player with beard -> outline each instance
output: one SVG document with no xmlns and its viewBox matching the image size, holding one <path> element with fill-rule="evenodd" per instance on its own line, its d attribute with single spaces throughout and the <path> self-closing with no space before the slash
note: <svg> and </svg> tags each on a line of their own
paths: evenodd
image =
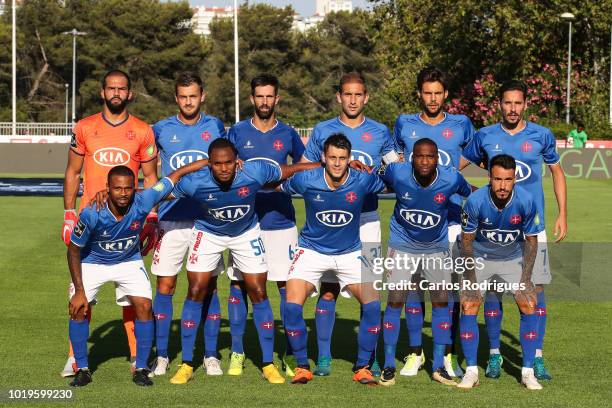
<svg viewBox="0 0 612 408">
<path fill-rule="evenodd" d="M 397 149 L 387 127 L 365 116 L 364 111 L 369 99 L 365 78 L 359 73 L 353 72 L 341 76 L 336 99 L 342 110 L 338 117 L 320 123 L 315 126 L 306 147 L 304 161 L 322 161 L 325 141 L 333 134 L 342 133 L 349 139 L 352 145 L 351 160 L 358 160 L 368 166 L 379 166 L 382 162 L 391 163 L 399 160 Z M 326 376 L 331 373 L 331 336 L 335 320 L 335 307 L 340 288 L 336 274 L 326 272 L 321 279 L 320 296 L 315 309 L 315 319 L 317 331 L 318 357 L 314 375 Z M 381 234 L 380 219 L 377 211 L 378 199 L 376 194 L 369 194 L 365 199 L 360 218 L 359 234 L 363 244 L 362 249 L 363 255 L 371 262 L 373 258 L 381 257 Z M 376 376 L 380 375 L 380 367 L 377 361 L 375 349 L 370 364 L 371 372 Z"/>
<path fill-rule="evenodd" d="M 467 161 L 462 158 L 462 150 L 473 138 L 474 128 L 467 116 L 450 114 L 444 111 L 444 103 L 448 96 L 449 82 L 448 76 L 437 67 L 426 67 L 417 75 L 417 92 L 422 109 L 421 113 L 400 115 L 396 121 L 394 131 L 396 142 L 407 161 L 411 161 L 413 147 L 416 141 L 423 138 L 428 138 L 434 141 L 438 147 L 439 155 L 439 164 L 460 170 Z M 420 368 L 424 365 L 425 359 L 422 349 L 422 333 L 424 311 L 418 295 L 407 300 L 406 310 L 419 311 L 419 313 L 406 313 L 406 324 L 409 334 L 409 341 L 412 351 L 406 358 L 406 363 L 399 374 L 406 376 L 415 376 Z M 461 197 L 455 194 L 450 197 L 451 203 L 448 213 L 448 239 L 452 247 L 460 232 Z M 448 374 L 454 377 L 462 374 L 454 349 L 455 330 L 452 330 L 452 343 L 447 347 L 444 365 Z M 455 300 L 457 293 L 451 293 L 448 303 L 453 319 L 453 328 L 458 327 L 459 305 Z"/>
<path fill-rule="evenodd" d="M 488 169 L 490 158 L 503 153 L 511 155 L 516 161 L 517 183 L 532 192 L 539 218 L 544 226 L 545 206 L 542 179 L 543 164 L 546 164 L 552 175 L 555 196 L 559 212 L 554 227 L 555 243 L 563 240 L 567 231 L 567 223 L 566 182 L 564 173 L 559 162 L 560 158 L 556 150 L 556 140 L 550 129 L 523 119 L 527 105 L 527 87 L 523 82 L 514 80 L 502 85 L 499 93 L 502 122 L 482 128 L 476 134 L 472 142 L 464 151 L 465 158 L 477 164 L 483 163 Z M 534 367 L 536 379 L 548 381 L 552 378 L 544 364 L 542 350 L 547 318 L 547 311 L 543 285 L 549 284 L 552 279 L 548 259 L 546 230 L 542 229 L 538 236 L 538 251 L 532 280 L 536 286 L 537 294 L 536 312 L 538 333 Z M 503 312 L 502 303 L 496 294 L 490 293 L 486 298 L 484 310 L 490 345 L 490 355 L 485 376 L 489 378 L 499 378 L 503 361 L 499 350 Z"/>
<path fill-rule="evenodd" d="M 154 250 L 151 271 L 157 278 L 157 290 L 153 305 L 154 314 L 156 321 L 156 343 L 157 357 L 152 371 L 157 377 L 165 374 L 169 365 L 168 350 L 170 328 L 173 316 L 173 296 L 176 288 L 177 276 L 181 269 L 189 247 L 194 220 L 203 216 L 203 210 L 199 204 L 190 198 L 186 197 L 181 199 L 163 202 L 159 205 L 160 237 Z M 200 109 L 206 97 L 201 78 L 193 73 L 182 73 L 177 78 L 175 84 L 175 100 L 179 109 L 179 113 L 156 123 L 153 127 L 160 157 L 162 176 L 166 176 L 175 170 L 202 158 L 208 158 L 208 148 L 212 141 L 226 136 L 224 125 L 218 118 L 204 114 Z M 216 288 L 216 275 L 210 285 L 211 292 L 204 298 L 202 310 L 204 349 L 203 367 L 208 375 L 222 375 L 217 349 L 217 340 L 221 321 L 220 306 Z M 221 272 L 223 268 L 222 261 L 215 273 Z"/>
<path fill-rule="evenodd" d="M 75 126 L 70 146 L 64 184 L 64 219 L 62 237 L 67 246 L 70 242 L 70 236 L 78 219 L 76 207 L 76 202 L 82 170 L 84 185 L 83 194 L 80 201 L 79 212 L 88 205 L 98 191 L 105 189 L 108 171 L 116 165 L 126 165 L 136 174 L 142 169 L 145 189 L 152 186 L 157 182 L 157 173 L 156 164 L 157 150 L 152 129 L 148 124 L 128 113 L 127 106 L 132 97 L 131 82 L 128 74 L 119 70 L 112 70 L 105 75 L 101 83 L 101 96 L 104 102 L 102 112 L 90 116 L 79 121 Z M 157 214 L 152 212 L 149 216 L 140 236 L 143 255 L 153 247 L 157 238 Z M 132 368 L 135 361 L 136 351 L 136 341 L 134 333 L 134 311 L 131 305 L 123 308 L 124 326 L 127 334 Z M 71 348 L 70 355 L 61 375 L 65 377 L 73 375 L 77 368 Z M 134 180 L 136 188 L 138 179 Z"/>
<path fill-rule="evenodd" d="M 278 92 L 279 82 L 275 75 L 263 74 L 252 79 L 250 100 L 254 107 L 254 116 L 236 124 L 228 131 L 228 138 L 237 148 L 239 158 L 245 161 L 261 160 L 279 165 L 287 164 L 289 156 L 294 164 L 300 161 L 305 148 L 296 130 L 277 119 L 275 109 L 280 99 Z M 283 320 L 286 297 L 286 279 L 298 238 L 298 233 L 295 222 L 295 212 L 290 195 L 284 192 L 269 190 L 261 190 L 256 194 L 255 209 L 260 223 L 262 240 L 266 249 L 268 268 L 268 281 L 276 282 L 280 296 L 280 315 Z M 245 356 L 242 342 L 247 316 L 247 300 L 244 294 L 244 284 L 241 271 L 228 267 L 228 275 L 232 280 L 228 305 L 232 346 L 232 352 L 228 374 L 237 375 L 242 374 Z M 286 349 L 282 359 L 283 368 L 288 376 L 294 376 L 293 369 L 296 365 L 289 342 L 286 340 Z"/>
</svg>

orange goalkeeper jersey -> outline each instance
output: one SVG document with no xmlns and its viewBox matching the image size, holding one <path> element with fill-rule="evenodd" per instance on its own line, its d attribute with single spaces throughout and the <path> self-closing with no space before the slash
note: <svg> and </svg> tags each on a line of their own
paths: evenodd
<svg viewBox="0 0 612 408">
<path fill-rule="evenodd" d="M 71 150 L 75 153 L 84 157 L 84 164 L 83 175 L 84 189 L 80 204 L 80 210 L 86 206 L 97 192 L 106 188 L 107 175 L 111 168 L 118 165 L 125 165 L 133 171 L 137 180 L 141 163 L 151 161 L 157 157 L 157 150 L 152 129 L 147 123 L 131 115 L 124 121 L 115 125 L 109 123 L 101 112 L 90 116 L 79 121 L 74 128 L 71 143 Z"/>
</svg>

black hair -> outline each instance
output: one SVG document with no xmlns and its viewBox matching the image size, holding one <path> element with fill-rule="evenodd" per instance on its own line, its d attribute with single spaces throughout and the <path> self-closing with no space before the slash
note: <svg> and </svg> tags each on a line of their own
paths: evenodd
<svg viewBox="0 0 612 408">
<path fill-rule="evenodd" d="M 133 171 L 128 167 L 123 165 L 112 167 L 107 176 L 107 181 L 110 186 L 111 177 L 115 176 L 126 176 L 130 177 L 135 178 L 135 175 Z"/>
<path fill-rule="evenodd" d="M 440 82 L 442 85 L 445 91 L 449 89 L 450 81 L 446 73 L 434 66 L 428 66 L 420 71 L 417 76 L 417 90 L 420 92 L 424 83 L 429 82 Z"/>
<path fill-rule="evenodd" d="M 358 83 L 363 85 L 366 92 L 367 93 L 366 81 L 363 75 L 359 72 L 354 71 L 345 74 L 341 76 L 338 88 L 338 92 L 342 93 L 343 86 L 348 83 Z"/>
<path fill-rule="evenodd" d="M 217 138 L 209 145 L 208 152 L 208 156 L 211 157 L 212 155 L 213 150 L 218 149 L 229 148 L 233 151 L 236 156 L 238 156 L 238 151 L 234 144 L 232 142 L 225 138 Z"/>
<path fill-rule="evenodd" d="M 516 170 L 516 163 L 515 159 L 511 156 L 506 154 L 501 154 L 492 158 L 489 163 L 489 171 L 491 174 L 493 166 L 498 166 L 504 169 L 509 170 Z"/>
<path fill-rule="evenodd" d="M 104 76 L 101 82 L 102 89 L 105 89 L 106 85 L 106 81 L 108 77 L 113 76 L 118 76 L 116 75 L 124 76 L 127 80 L 128 90 L 131 90 L 131 80 L 129 76 L 126 72 L 123 71 L 118 69 L 113 69 L 115 70 L 108 71 Z"/>
<path fill-rule="evenodd" d="M 199 86 L 201 92 L 203 92 L 203 82 L 200 76 L 194 73 L 190 72 L 183 72 L 178 75 L 175 82 L 175 94 L 179 93 L 178 92 L 178 87 L 187 87 L 195 83 Z"/>
<path fill-rule="evenodd" d="M 325 154 L 328 150 L 330 146 L 332 146 L 341 149 L 347 150 L 350 155 L 352 147 L 350 140 L 342 133 L 334 133 L 328 137 L 324 143 L 324 146 L 323 150 Z"/>
<path fill-rule="evenodd" d="M 499 90 L 499 99 L 502 100 L 505 92 L 512 91 L 520 91 L 523 95 L 523 99 L 526 99 L 527 95 L 527 88 L 526 84 L 522 81 L 518 80 L 511 80 L 503 83 Z"/>
<path fill-rule="evenodd" d="M 255 77 L 251 80 L 251 95 L 254 96 L 256 88 L 262 86 L 273 86 L 275 95 L 279 94 L 278 93 L 279 85 L 279 81 L 277 77 L 271 74 L 264 73 Z"/>
<path fill-rule="evenodd" d="M 434 146 L 436 150 L 438 150 L 438 146 L 437 145 L 432 139 L 428 138 L 421 138 L 414 143 L 412 150 L 414 151 L 418 146 L 423 145 L 429 145 Z"/>
</svg>

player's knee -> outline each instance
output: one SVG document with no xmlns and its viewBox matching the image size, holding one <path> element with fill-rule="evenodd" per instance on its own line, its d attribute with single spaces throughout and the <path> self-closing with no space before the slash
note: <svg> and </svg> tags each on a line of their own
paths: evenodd
<svg viewBox="0 0 612 408">
<path fill-rule="evenodd" d="M 157 282 L 157 292 L 164 295 L 174 295 L 176 288 L 176 279 L 158 279 Z"/>
<path fill-rule="evenodd" d="M 443 308 L 448 307 L 448 302 L 446 301 L 433 301 L 432 299 L 432 308 Z"/>
<path fill-rule="evenodd" d="M 190 285 L 188 289 L 188 293 L 187 295 L 188 299 L 193 301 L 202 302 L 204 298 L 207 294 L 208 293 L 208 289 L 206 285 Z"/>
<path fill-rule="evenodd" d="M 480 307 L 480 302 L 463 302 L 461 306 L 462 312 L 463 314 L 468 315 L 477 315 Z"/>
<path fill-rule="evenodd" d="M 258 286 L 248 288 L 248 295 L 252 303 L 259 303 L 265 301 L 267 298 L 267 294 L 265 286 L 261 285 L 256 285 Z"/>
<path fill-rule="evenodd" d="M 394 308 L 402 308 L 404 304 L 405 303 L 401 302 L 392 301 L 387 303 L 388 306 Z"/>
</svg>

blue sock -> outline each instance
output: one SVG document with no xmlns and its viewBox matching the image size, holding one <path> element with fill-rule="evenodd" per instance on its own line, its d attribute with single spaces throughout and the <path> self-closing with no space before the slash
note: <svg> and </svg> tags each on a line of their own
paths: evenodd
<svg viewBox="0 0 612 408">
<path fill-rule="evenodd" d="M 520 322 L 520 340 L 523 356 L 523 367 L 532 368 L 534 363 L 536 346 L 538 337 L 537 328 L 537 316 L 534 314 L 526 315 L 521 313 Z"/>
<path fill-rule="evenodd" d="M 305 321 L 303 317 L 303 306 L 295 303 L 287 302 L 285 306 L 285 315 L 284 319 L 285 323 L 285 331 L 290 343 L 298 365 L 305 366 L 309 366 L 307 351 L 307 330 Z"/>
<path fill-rule="evenodd" d="M 488 335 L 490 349 L 499 349 L 500 347 L 501 328 L 503 315 L 503 306 L 497 294 L 495 293 L 488 292 L 486 296 L 484 307 L 484 318 Z"/>
<path fill-rule="evenodd" d="M 273 363 L 274 339 L 274 318 L 270 304 L 268 299 L 266 299 L 258 303 L 253 303 L 253 318 L 257 331 L 262 352 L 262 357 L 263 363 Z"/>
<path fill-rule="evenodd" d="M 161 294 L 157 291 L 153 304 L 153 309 L 155 321 L 156 347 L 158 357 L 168 357 L 168 350 L 169 336 L 173 315 L 173 295 Z"/>
<path fill-rule="evenodd" d="M 546 329 L 547 313 L 546 301 L 544 291 L 538 293 L 537 298 L 537 302 L 535 312 L 537 323 L 537 332 L 538 336 L 536 342 L 536 350 L 543 350 L 543 342 L 545 334 Z"/>
<path fill-rule="evenodd" d="M 199 324 L 200 324 L 202 311 L 202 303 L 186 299 L 184 302 L 182 313 L 181 330 L 182 358 L 183 362 L 193 362 L 193 354 L 196 337 Z"/>
<path fill-rule="evenodd" d="M 362 306 L 363 313 L 360 321 L 358 337 L 358 347 L 357 366 L 360 367 L 369 365 L 372 353 L 375 349 L 378 339 L 381 326 L 380 325 L 380 310 L 381 306 L 379 301 L 374 301 L 363 305 Z"/>
<path fill-rule="evenodd" d="M 451 344 L 451 333 L 452 325 L 448 307 L 434 307 L 432 310 L 432 322 L 431 324 L 434 344 L 433 351 L 433 363 L 432 367 L 434 371 L 444 365 L 444 356 L 446 348 L 446 345 Z"/>
<path fill-rule="evenodd" d="M 205 344 L 204 353 L 205 357 L 217 357 L 217 343 L 221 321 L 221 317 L 220 306 L 217 292 L 215 291 L 204 299 L 202 314 L 204 320 L 203 331 Z"/>
<path fill-rule="evenodd" d="M 137 349 L 136 354 L 136 368 L 138 369 L 149 368 L 147 363 L 153 343 L 155 329 L 153 320 L 135 320 L 135 333 Z"/>
<path fill-rule="evenodd" d="M 470 315 L 462 314 L 460 318 L 460 335 L 461 343 L 466 361 L 466 366 L 477 366 L 477 355 L 479 339 L 479 334 L 477 320 L 477 315 Z"/>
<path fill-rule="evenodd" d="M 248 311 L 248 306 L 246 300 L 246 296 L 241 289 L 230 285 L 230 295 L 228 298 L 228 314 L 230 326 L 231 342 L 232 343 L 231 348 L 232 352 L 240 353 L 240 354 L 244 353 L 243 344 L 243 337 L 245 330 Z"/>
<path fill-rule="evenodd" d="M 318 358 L 324 357 L 331 358 L 331 336 L 335 321 L 335 314 L 336 300 L 326 300 L 322 298 L 319 298 L 315 310 L 315 321 L 317 337 L 318 351 Z"/>
<path fill-rule="evenodd" d="M 384 313 L 383 322 L 384 353 L 385 355 L 384 368 L 389 367 L 396 367 L 396 363 L 395 358 L 396 354 L 396 350 L 400 329 L 400 323 L 402 308 L 395 308 L 389 305 L 388 304 Z"/>
<path fill-rule="evenodd" d="M 422 343 L 423 312 L 421 302 L 417 301 L 411 301 L 409 296 L 409 302 L 406 303 L 405 308 L 405 313 L 406 325 L 409 335 L 409 347 L 421 347 Z"/>
<path fill-rule="evenodd" d="M 74 355 L 78 368 L 88 368 L 88 357 L 87 342 L 89 335 L 89 320 L 86 318 L 81 321 L 69 320 L 69 337 L 72 344 Z"/>
<path fill-rule="evenodd" d="M 286 289 L 284 286 L 283 288 L 279 288 L 280 300 L 280 313 L 281 321 L 284 326 L 284 318 L 286 299 Z M 285 347 L 285 355 L 292 355 L 293 353 L 288 337 L 285 335 L 286 346 Z"/>
</svg>

